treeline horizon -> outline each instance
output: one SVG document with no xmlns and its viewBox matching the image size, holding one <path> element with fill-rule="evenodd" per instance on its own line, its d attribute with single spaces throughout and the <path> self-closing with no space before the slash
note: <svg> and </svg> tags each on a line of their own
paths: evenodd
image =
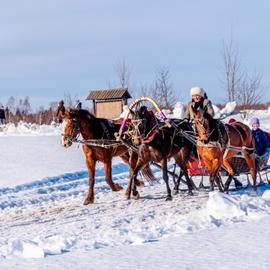
<svg viewBox="0 0 270 270">
<path fill-rule="evenodd" d="M 59 100 L 50 102 L 47 107 L 41 106 L 37 109 L 33 110 L 31 104 L 29 96 L 27 96 L 24 98 L 20 98 L 18 99 L 12 96 L 11 96 L 5 105 L 1 104 L 4 108 L 5 112 L 6 120 L 7 123 L 12 123 L 17 124 L 21 121 L 43 125 L 41 124 L 50 124 L 58 121 L 56 114 L 57 109 Z M 248 106 L 237 105 L 236 110 L 240 111 L 243 110 L 266 110 L 270 107 L 270 102 L 264 102 L 266 103 L 252 104 Z M 74 108 L 77 99 L 73 98 L 72 100 L 71 95 L 67 97 L 63 98 L 66 108 Z M 214 104 L 220 109 L 224 107 L 227 102 L 218 104 Z M 90 108 L 84 108 L 90 110 Z"/>
</svg>

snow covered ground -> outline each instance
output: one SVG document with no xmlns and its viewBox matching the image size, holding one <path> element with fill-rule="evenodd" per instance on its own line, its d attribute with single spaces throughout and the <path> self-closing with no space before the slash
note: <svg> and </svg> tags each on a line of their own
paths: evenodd
<svg viewBox="0 0 270 270">
<path fill-rule="evenodd" d="M 198 191 L 190 198 L 184 189 L 169 202 L 164 201 L 166 190 L 159 171 L 154 169 L 157 180 L 153 185 L 146 184 L 140 191 L 141 199 L 137 201 L 127 201 L 123 196 L 124 191 L 112 192 L 104 181 L 104 171 L 99 163 L 96 175 L 96 195 L 94 204 L 87 206 L 82 205 L 88 186 L 87 174 L 81 149 L 75 146 L 69 149 L 61 148 L 59 135 L 44 136 L 41 132 L 38 136 L 11 136 L 7 134 L 0 136 L 1 161 L 0 180 L 0 269 L 64 269 L 68 267 L 74 269 L 219 269 L 269 269 L 270 261 L 268 243 L 270 231 L 270 187 L 267 185 L 259 187 L 257 196 L 252 195 L 249 190 L 234 190 L 228 195 L 217 192 Z M 113 167 L 114 180 L 126 188 L 129 167 L 116 158 Z M 270 123 L 265 112 L 256 114 L 262 119 L 262 126 L 266 128 L 270 127 Z"/>
</svg>

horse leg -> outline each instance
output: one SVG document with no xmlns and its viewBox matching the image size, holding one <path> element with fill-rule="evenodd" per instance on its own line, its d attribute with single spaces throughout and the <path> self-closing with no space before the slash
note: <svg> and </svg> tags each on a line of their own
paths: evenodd
<svg viewBox="0 0 270 270">
<path fill-rule="evenodd" d="M 210 191 L 214 191 L 214 187 L 213 178 L 212 172 L 209 176 L 209 177 Z"/>
<path fill-rule="evenodd" d="M 83 204 L 86 205 L 87 205 L 94 202 L 94 193 L 95 175 L 95 167 L 96 161 L 90 157 L 87 157 L 87 158 L 86 162 L 89 174 L 89 190 L 86 198 Z"/>
<path fill-rule="evenodd" d="M 220 153 L 217 157 L 212 160 L 212 170 L 211 170 L 213 174 L 213 182 L 215 181 L 220 192 L 223 192 L 223 187 L 222 189 L 223 183 L 221 184 L 222 180 L 221 182 L 221 177 L 219 175 L 219 171 L 222 164 L 222 157 Z"/>
<path fill-rule="evenodd" d="M 108 160 L 104 162 L 104 166 L 105 174 L 106 174 L 105 179 L 108 185 L 111 187 L 112 191 L 119 191 L 123 188 L 117 183 L 114 183 L 112 179 L 112 159 L 108 159 Z"/>
<path fill-rule="evenodd" d="M 213 184 L 214 182 L 215 181 L 220 192 L 223 192 L 224 191 L 221 183 L 221 181 L 222 183 L 221 178 L 219 174 L 219 171 L 220 167 L 217 167 L 215 171 L 214 170 L 213 179 Z"/>
<path fill-rule="evenodd" d="M 248 165 L 250 173 L 252 177 L 253 181 L 253 189 L 255 193 L 257 189 L 256 184 L 257 171 L 256 168 L 255 161 L 254 157 L 250 155 L 249 155 L 245 150 L 243 154 L 246 161 Z"/>
<path fill-rule="evenodd" d="M 181 179 L 184 174 L 183 170 L 181 169 L 180 168 L 180 173 L 178 177 L 177 181 L 175 181 L 174 185 L 175 183 L 173 191 L 173 195 L 177 195 L 179 191 L 179 187 Z"/>
<path fill-rule="evenodd" d="M 192 190 L 194 189 L 196 190 L 197 188 L 195 184 L 191 178 L 189 176 L 187 172 L 187 170 L 186 165 L 183 165 L 182 168 L 182 170 L 184 174 L 185 178 L 188 188 L 188 193 L 191 197 L 193 194 Z"/>
<path fill-rule="evenodd" d="M 215 176 L 215 180 L 220 192 L 223 192 L 224 191 L 222 186 L 221 183 L 221 176 L 220 178 L 218 171 Z"/>
<path fill-rule="evenodd" d="M 163 178 L 165 182 L 167 190 L 167 194 L 166 201 L 172 200 L 171 190 L 169 186 L 169 181 L 167 169 L 167 158 L 163 158 L 161 162 L 161 165 L 163 174 Z"/>
<path fill-rule="evenodd" d="M 233 169 L 230 164 L 231 159 L 227 159 L 227 158 L 223 160 L 223 164 L 227 171 L 229 175 L 228 178 L 225 183 L 224 191 L 228 192 L 229 188 L 230 185 L 233 178 L 234 173 Z"/>
<path fill-rule="evenodd" d="M 138 157 L 135 153 L 136 152 L 131 151 L 131 153 L 128 152 L 121 156 L 121 158 L 125 163 L 129 164 L 130 169 L 129 170 L 129 180 L 132 177 L 134 170 L 136 166 L 136 164 Z M 144 182 L 137 179 L 135 183 L 138 186 L 144 186 Z M 127 189 L 125 193 L 126 198 L 128 195 L 126 193 L 128 193 L 128 191 Z"/>
<path fill-rule="evenodd" d="M 187 183 L 188 189 L 188 194 L 191 196 L 193 196 L 193 192 L 191 191 L 194 189 L 194 185 L 196 189 L 197 189 L 193 181 L 188 175 L 186 171 L 184 171 L 185 178 Z"/>
<path fill-rule="evenodd" d="M 136 184 L 137 176 L 140 170 L 143 166 L 146 163 L 141 159 L 140 158 L 137 162 L 136 166 L 134 170 L 131 174 L 127 189 L 126 188 L 125 195 L 128 200 L 131 196 L 131 191 L 134 198 L 137 199 L 139 198 L 139 193 L 136 188 Z"/>
<path fill-rule="evenodd" d="M 141 181 L 138 180 L 136 175 L 135 179 L 133 179 L 134 177 L 134 173 L 138 159 L 138 156 L 133 152 L 132 152 L 129 157 L 128 162 L 130 167 L 129 174 L 129 180 L 127 188 L 125 192 L 125 197 L 128 199 L 130 199 L 131 192 L 132 186 L 133 180 L 135 184 L 136 185 L 141 186 Z"/>
<path fill-rule="evenodd" d="M 132 191 L 132 195 L 135 200 L 139 199 L 140 196 L 138 191 L 137 190 L 136 182 L 137 180 L 137 176 L 139 172 L 142 167 L 140 164 L 135 168 L 133 175 L 131 179 L 132 179 L 131 186 Z"/>
</svg>

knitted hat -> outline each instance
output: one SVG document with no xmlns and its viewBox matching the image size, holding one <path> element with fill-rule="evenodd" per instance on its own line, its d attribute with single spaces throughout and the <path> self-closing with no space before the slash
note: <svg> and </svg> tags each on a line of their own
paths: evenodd
<svg viewBox="0 0 270 270">
<path fill-rule="evenodd" d="M 260 125 L 260 122 L 258 118 L 257 117 L 253 117 L 250 121 L 250 125 L 253 126 L 251 125 L 256 124 Z"/>
<path fill-rule="evenodd" d="M 190 91 L 190 95 L 192 96 L 194 95 L 198 95 L 202 97 L 204 96 L 205 92 L 203 88 L 199 87 L 192 87 Z"/>
</svg>

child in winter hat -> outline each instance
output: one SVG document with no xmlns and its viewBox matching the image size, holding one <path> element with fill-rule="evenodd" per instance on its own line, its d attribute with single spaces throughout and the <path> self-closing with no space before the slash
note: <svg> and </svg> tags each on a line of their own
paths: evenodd
<svg viewBox="0 0 270 270">
<path fill-rule="evenodd" d="M 253 117 L 250 121 L 250 124 L 253 128 L 253 125 L 255 125 L 259 127 L 260 126 L 260 122 L 258 118 L 257 117 Z"/>
</svg>

